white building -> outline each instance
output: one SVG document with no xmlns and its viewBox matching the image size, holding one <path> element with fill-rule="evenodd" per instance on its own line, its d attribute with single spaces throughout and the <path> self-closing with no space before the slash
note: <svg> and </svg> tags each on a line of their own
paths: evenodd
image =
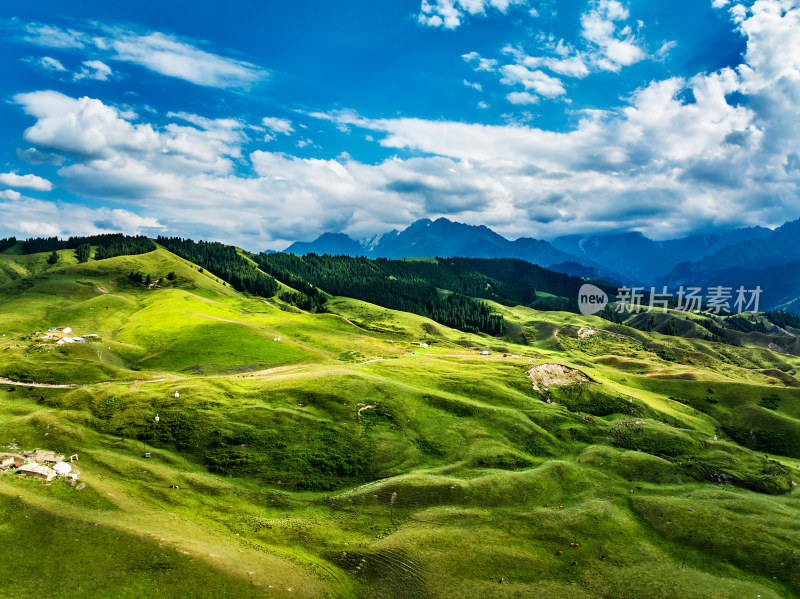
<svg viewBox="0 0 800 599">
<path fill-rule="evenodd" d="M 69 474 L 72 470 L 72 466 L 68 463 L 62 461 L 57 463 L 51 468 L 60 476 L 65 476 Z"/>
</svg>

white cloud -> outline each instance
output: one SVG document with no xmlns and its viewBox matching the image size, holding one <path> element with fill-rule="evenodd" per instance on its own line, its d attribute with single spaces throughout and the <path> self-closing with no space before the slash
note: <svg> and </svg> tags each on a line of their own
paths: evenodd
<svg viewBox="0 0 800 599">
<path fill-rule="evenodd" d="M 96 60 L 83 61 L 81 71 L 75 74 L 73 78 L 76 80 L 85 79 L 89 79 L 101 81 L 107 81 L 112 74 L 112 69 L 102 61 Z"/>
<path fill-rule="evenodd" d="M 463 83 L 466 87 L 467 87 L 471 88 L 479 92 L 483 91 L 483 88 L 481 84 L 476 82 L 471 82 L 465 79 L 464 78 Z"/>
<path fill-rule="evenodd" d="M 484 16 L 488 9 L 493 9 L 505 14 L 511 5 L 521 5 L 526 4 L 528 0 L 422 0 L 417 18 L 419 23 L 431 27 L 442 27 L 446 29 L 454 29 L 460 26 L 467 16 Z"/>
<path fill-rule="evenodd" d="M 199 85 L 223 88 L 247 88 L 267 75 L 264 70 L 248 62 L 221 56 L 203 50 L 185 41 L 157 32 L 141 35 L 119 29 L 115 29 L 105 43 L 113 50 L 112 59 L 137 64 L 160 74 L 185 80 Z"/>
<path fill-rule="evenodd" d="M 181 113 L 182 119 L 191 118 L 204 125 L 199 128 L 170 123 L 159 130 L 149 123 L 133 123 L 136 115 L 105 104 L 99 100 L 86 97 L 75 99 L 53 91 L 39 91 L 14 96 L 14 101 L 23 107 L 26 113 L 37 118 L 37 122 L 24 131 L 23 138 L 35 146 L 70 155 L 81 161 L 102 161 L 108 164 L 124 164 L 133 159 L 160 164 L 162 168 L 185 173 L 207 172 L 226 173 L 232 170 L 232 159 L 241 157 L 240 144 L 246 137 L 237 127 L 235 120 L 212 120 Z"/>
<path fill-rule="evenodd" d="M 41 67 L 48 71 L 65 72 L 66 69 L 60 61 L 54 58 L 47 56 L 42 56 L 36 63 Z"/>
<path fill-rule="evenodd" d="M 0 192 L 0 199 L 6 199 L 14 201 L 19 200 L 21 196 L 19 192 L 12 190 L 4 190 Z"/>
<path fill-rule="evenodd" d="M 724 7 L 729 4 L 730 0 L 712 0 L 712 7 L 716 9 L 719 9 Z"/>
<path fill-rule="evenodd" d="M 86 27 L 85 32 L 38 23 L 25 24 L 19 39 L 41 46 L 81 51 L 92 55 L 91 59 L 85 61 L 80 72 L 75 75 L 76 79 L 88 78 L 105 81 L 112 74 L 111 69 L 102 59 L 136 64 L 159 74 L 184 80 L 198 85 L 221 88 L 248 88 L 267 77 L 267 70 L 246 61 L 220 55 L 200 48 L 199 43 L 158 32 L 138 32 L 117 27 L 105 27 L 94 24 Z"/>
<path fill-rule="evenodd" d="M 39 23 L 30 23 L 23 26 L 19 39 L 37 45 L 47 47 L 65 49 L 73 49 L 85 47 L 88 40 L 86 34 L 81 32 L 70 29 L 63 29 L 45 24 Z"/>
<path fill-rule="evenodd" d="M 571 44 L 550 34 L 540 33 L 533 38 L 538 46 L 535 54 L 527 54 L 521 44 L 505 46 L 502 53 L 513 57 L 513 63 L 498 67 L 498 60 L 488 59 L 473 51 L 462 55 L 463 59 L 472 65 L 475 70 L 498 71 L 501 75 L 500 82 L 506 85 L 522 85 L 529 94 L 534 93 L 544 98 L 555 98 L 566 95 L 567 91 L 560 77 L 582 79 L 597 71 L 616 71 L 646 58 L 647 54 L 635 38 L 629 25 L 618 26 L 630 17 L 629 9 L 617 0 L 592 0 L 588 10 L 581 15 L 581 37 L 585 44 L 585 48 L 577 49 Z M 520 93 L 512 93 L 506 97 L 515 104 L 529 103 L 532 99 Z M 664 42 L 654 58 L 662 60 L 674 46 L 674 42 Z"/>
<path fill-rule="evenodd" d="M 744 65 L 686 79 L 677 77 L 650 83 L 633 94 L 628 103 L 613 110 L 583 112 L 576 127 L 561 133 L 522 125 L 499 126 L 414 119 L 366 119 L 351 113 L 316 115 L 381 134 L 381 146 L 448 158 L 459 166 L 459 180 L 466 184 L 483 175 L 492 176 L 493 185 L 485 188 L 483 209 L 453 207 L 447 215 L 470 222 L 492 224 L 503 233 L 551 236 L 569 232 L 627 228 L 636 228 L 658 238 L 677 236 L 705 227 L 751 225 L 775 226 L 800 214 L 800 121 L 795 117 L 800 94 L 800 8 L 775 0 L 758 0 L 739 26 L 747 42 Z M 607 6 L 607 14 L 620 19 L 627 14 L 623 6 Z M 508 100 L 522 102 L 537 97 L 518 92 Z M 503 68 L 504 75 L 518 73 L 514 80 L 524 81 L 526 72 Z M 730 99 L 737 93 L 747 97 L 740 105 Z M 684 99 L 689 89 L 693 100 Z"/>
<path fill-rule="evenodd" d="M 648 54 L 640 47 L 628 26 L 618 29 L 616 22 L 626 20 L 630 17 L 628 8 L 617 0 L 594 0 L 591 5 L 591 9 L 581 16 L 581 35 L 595 47 L 593 61 L 600 69 L 617 72 L 623 67 L 631 65 L 644 59 Z"/>
<path fill-rule="evenodd" d="M 468 53 L 463 54 L 462 57 L 465 61 L 473 65 L 474 71 L 483 71 L 490 72 L 494 71 L 498 63 L 498 61 L 494 59 L 487 59 L 482 57 L 479 53 L 473 51 Z"/>
<path fill-rule="evenodd" d="M 540 100 L 539 96 L 537 96 L 528 92 L 512 92 L 506 95 L 507 100 L 513 104 L 520 105 L 526 105 L 537 104 Z"/>
<path fill-rule="evenodd" d="M 531 70 L 522 65 L 516 64 L 502 66 L 501 70 L 503 74 L 503 78 L 499 81 L 506 85 L 521 85 L 527 90 L 532 91 L 541 96 L 548 98 L 553 98 L 565 94 L 566 91 L 560 79 L 548 75 L 540 70 Z"/>
<path fill-rule="evenodd" d="M 543 49 L 553 55 L 547 56 L 529 56 L 519 47 L 508 46 L 503 49 L 504 53 L 512 55 L 516 64 L 533 69 L 544 68 L 560 75 L 576 78 L 582 78 L 588 76 L 590 72 L 587 62 L 587 57 L 582 53 L 576 51 L 572 46 L 565 44 L 563 40 L 559 40 L 556 44 L 548 40 Z"/>
<path fill-rule="evenodd" d="M 794 33 L 800 29 L 800 9 L 787 7 L 776 0 L 759 0 L 739 26 L 747 45 L 743 66 L 684 78 L 676 77 L 647 84 L 614 109 L 576 112 L 577 124 L 560 132 L 529 125 L 489 125 L 408 118 L 369 119 L 350 112 L 311 114 L 404 156 L 367 165 L 344 155 L 336 160 L 299 159 L 283 153 L 242 150 L 252 127 L 235 119 L 212 119 L 176 112 L 169 117 L 182 120 L 161 127 L 92 98 L 73 99 L 49 91 L 17 96 L 15 100 L 36 120 L 23 136 L 29 144 L 73 157 L 59 171 L 58 187 L 108 202 L 119 202 L 130 212 L 151 219 L 155 214 L 166 232 L 236 243 L 248 248 L 283 247 L 296 238 L 307 239 L 327 230 L 344 231 L 358 236 L 402 226 L 417 218 L 442 216 L 490 226 L 507 235 L 553 236 L 565 233 L 632 228 L 663 239 L 709 227 L 779 224 L 800 214 L 800 123 L 796 117 L 800 94 L 800 53 Z M 533 100 L 546 79 L 528 74 L 548 67 L 522 64 L 508 98 Z M 6 218 L 56 227 L 60 218 L 41 210 L 39 215 L 13 214 Z M 625 14 L 624 6 L 607 8 L 608 15 Z M 577 55 L 566 48 L 552 57 L 568 58 Z M 746 97 L 740 104 L 731 99 L 738 94 Z"/>
<path fill-rule="evenodd" d="M 6 173 L 0 173 L 0 183 L 9 187 L 29 189 L 40 191 L 50 191 L 53 187 L 52 183 L 48 180 L 32 174 L 21 175 L 11 172 Z"/>
<path fill-rule="evenodd" d="M 4 222 L 6 230 L 17 236 L 54 236 L 87 235 L 117 232 L 123 232 L 129 234 L 147 234 L 154 235 L 165 227 L 155 219 L 140 216 L 127 210 L 103 208 L 92 209 L 79 204 L 45 201 L 22 196 L 18 193 L 0 192 L 0 200 L 0 221 Z"/>
<path fill-rule="evenodd" d="M 294 130 L 291 121 L 275 117 L 264 117 L 262 120 L 262 125 L 272 132 L 286 135 L 291 134 Z"/>
</svg>

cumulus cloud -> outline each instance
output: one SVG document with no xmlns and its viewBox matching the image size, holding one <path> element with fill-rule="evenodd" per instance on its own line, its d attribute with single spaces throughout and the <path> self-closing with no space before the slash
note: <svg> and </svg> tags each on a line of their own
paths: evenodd
<svg viewBox="0 0 800 599">
<path fill-rule="evenodd" d="M 163 164 L 165 168 L 184 173 L 201 172 L 227 173 L 233 168 L 231 159 L 241 156 L 239 144 L 243 137 L 234 120 L 199 120 L 191 115 L 181 113 L 182 118 L 194 119 L 202 127 L 192 127 L 171 123 L 159 130 L 150 123 L 132 123 L 136 116 L 96 99 L 85 97 L 76 99 L 54 91 L 39 91 L 15 95 L 13 100 L 22 107 L 26 114 L 36 117 L 36 122 L 23 133 L 23 138 L 32 145 L 72 156 L 79 160 L 94 160 L 112 164 L 126 163 L 130 159 L 138 159 Z"/>
<path fill-rule="evenodd" d="M 50 191 L 53 187 L 52 183 L 48 180 L 32 174 L 21 175 L 11 172 L 6 173 L 0 173 L 0 183 L 9 187 L 37 190 L 40 191 Z"/>
<path fill-rule="evenodd" d="M 473 51 L 462 55 L 464 60 L 472 65 L 475 71 L 484 71 L 489 72 L 494 71 L 498 63 L 498 61 L 494 59 L 488 59 L 483 57 L 478 53 Z"/>
<path fill-rule="evenodd" d="M 582 111 L 576 128 L 562 132 L 518 125 L 499 126 L 414 119 L 369 119 L 347 112 L 316 115 L 371 131 L 383 146 L 445 157 L 471 169 L 458 172 L 463 181 L 480 174 L 493 173 L 494 193 L 485 193 L 485 209 L 452 212 L 463 219 L 478 214 L 473 222 L 490 222 L 504 204 L 507 216 L 496 220 L 498 229 L 510 234 L 535 232 L 545 237 L 573 231 L 635 228 L 659 238 L 681 235 L 701 227 L 744 225 L 777 225 L 800 214 L 800 159 L 800 123 L 795 116 L 800 90 L 800 7 L 790 8 L 785 2 L 762 0 L 753 5 L 739 27 L 747 42 L 744 65 L 688 78 L 676 77 L 651 83 L 636 91 L 627 103 L 615 109 Z M 535 101 L 533 81 L 524 70 L 502 68 L 503 76 L 515 75 L 520 84 L 527 79 L 531 92 L 508 94 L 508 100 L 520 104 Z M 598 4 L 608 19 L 626 18 L 627 10 L 619 3 Z M 738 93 L 747 99 L 741 103 L 732 100 Z"/>
<path fill-rule="evenodd" d="M 631 26 L 623 23 L 631 17 L 627 7 L 617 0 L 593 0 L 580 18 L 580 30 L 583 47 L 577 48 L 571 44 L 550 34 L 540 33 L 533 38 L 537 50 L 530 55 L 521 44 L 509 44 L 502 49 L 503 54 L 512 58 L 514 62 L 497 67 L 500 61 L 483 57 L 475 51 L 463 54 L 462 58 L 477 71 L 499 72 L 501 84 L 524 87 L 528 95 L 520 91 L 507 94 L 506 99 L 516 104 L 536 102 L 529 95 L 534 94 L 541 98 L 555 98 L 566 95 L 567 91 L 563 82 L 563 78 L 582 79 L 594 72 L 605 71 L 619 72 L 622 67 L 631 65 L 649 56 L 633 34 Z M 665 41 L 652 58 L 663 59 L 674 46 L 674 42 Z"/>
<path fill-rule="evenodd" d="M 75 74 L 73 78 L 76 80 L 85 79 L 89 79 L 101 81 L 107 81 L 112 74 L 112 69 L 102 61 L 96 60 L 83 61 L 81 71 Z"/>
<path fill-rule="evenodd" d="M 94 209 L 78 204 L 45 201 L 23 196 L 18 193 L 0 192 L 0 207 L 0 217 L 6 230 L 10 234 L 22 237 L 29 236 L 51 236 L 90 235 L 117 232 L 154 235 L 165 228 L 154 218 L 143 217 L 129 211 L 121 209 L 98 208 Z"/>
<path fill-rule="evenodd" d="M 262 125 L 270 131 L 274 133 L 286 135 L 291 134 L 294 130 L 291 121 L 275 117 L 264 117 L 262 120 Z"/>
<path fill-rule="evenodd" d="M 431 27 L 441 27 L 447 29 L 454 29 L 460 26 L 467 16 L 484 16 L 489 8 L 505 14 L 511 5 L 521 5 L 526 4 L 528 0 L 422 0 L 417 18 L 419 23 Z"/>
<path fill-rule="evenodd" d="M 596 0 L 591 4 L 592 8 L 581 16 L 581 35 L 595 47 L 594 61 L 601 70 L 614 71 L 619 71 L 622 67 L 631 65 L 642 60 L 646 57 L 646 53 L 638 43 L 629 26 L 618 28 L 617 23 L 628 19 L 630 15 L 627 7 L 617 0 Z"/>
<path fill-rule="evenodd" d="M 531 70 L 524 66 L 517 64 L 502 66 L 503 78 L 499 81 L 506 85 L 522 85 L 526 90 L 530 90 L 543 97 L 553 98 L 567 93 L 560 79 L 548 75 L 540 70 Z"/>
<path fill-rule="evenodd" d="M 748 45 L 741 66 L 688 77 L 674 77 L 642 86 L 614 109 L 578 111 L 575 126 L 557 132 L 523 124 L 493 125 L 412 118 L 368 118 L 353 112 L 314 113 L 321 126 L 348 127 L 401 156 L 367 165 L 344 155 L 334 160 L 293 157 L 284 153 L 244 149 L 252 126 L 235 119 L 210 119 L 187 113 L 171 113 L 168 125 L 154 125 L 135 115 L 92 98 L 70 98 L 51 91 L 17 95 L 14 100 L 35 120 L 22 136 L 33 148 L 71 157 L 59 171 L 58 186 L 85 195 L 122 203 L 129 212 L 149 218 L 156 214 L 165 231 L 238 243 L 251 249 L 276 248 L 332 230 L 359 236 L 403 226 L 417 218 L 443 216 L 493 227 L 507 235 L 550 237 L 571 232 L 636 229 L 658 238 L 674 237 L 703 228 L 745 225 L 777 225 L 800 214 L 800 122 L 796 117 L 800 94 L 799 9 L 778 0 L 758 0 L 737 25 Z M 516 77 L 507 99 L 523 104 L 535 102 L 541 92 L 556 94 L 557 84 L 535 73 L 548 67 L 514 62 L 525 70 L 500 68 L 502 77 Z M 627 14 L 624 5 L 607 3 L 603 15 L 617 23 Z M 13 216 L 20 222 L 58 224 L 52 216 Z M 256 125 L 277 133 L 290 127 L 268 119 Z M 566 47 L 562 58 L 576 55 Z M 466 59 L 478 65 L 478 55 Z"/>
<path fill-rule="evenodd" d="M 2 190 L 0 193 L 0 199 L 6 199 L 14 201 L 20 199 L 21 195 L 20 193 L 14 190 Z"/>
<path fill-rule="evenodd" d="M 513 104 L 522 105 L 528 105 L 535 104 L 539 103 L 540 99 L 539 97 L 535 95 L 528 92 L 511 92 L 506 95 L 507 100 Z"/>
</svg>

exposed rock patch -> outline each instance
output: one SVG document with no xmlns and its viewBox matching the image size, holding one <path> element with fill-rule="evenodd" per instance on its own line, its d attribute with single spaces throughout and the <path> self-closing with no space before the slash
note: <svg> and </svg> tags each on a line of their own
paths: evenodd
<svg viewBox="0 0 800 599">
<path fill-rule="evenodd" d="M 531 368 L 527 373 L 533 384 L 533 389 L 537 391 L 546 391 L 552 386 L 562 386 L 577 383 L 587 383 L 593 381 L 579 370 L 555 363 L 539 364 Z"/>
</svg>

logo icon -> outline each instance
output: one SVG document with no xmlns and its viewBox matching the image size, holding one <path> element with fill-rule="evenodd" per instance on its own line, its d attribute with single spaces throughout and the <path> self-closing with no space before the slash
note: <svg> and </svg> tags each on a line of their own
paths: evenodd
<svg viewBox="0 0 800 599">
<path fill-rule="evenodd" d="M 579 308 L 581 315 L 591 315 L 597 313 L 607 306 L 608 302 L 608 296 L 603 290 L 591 284 L 586 283 L 580 287 L 578 300 Z"/>
</svg>

